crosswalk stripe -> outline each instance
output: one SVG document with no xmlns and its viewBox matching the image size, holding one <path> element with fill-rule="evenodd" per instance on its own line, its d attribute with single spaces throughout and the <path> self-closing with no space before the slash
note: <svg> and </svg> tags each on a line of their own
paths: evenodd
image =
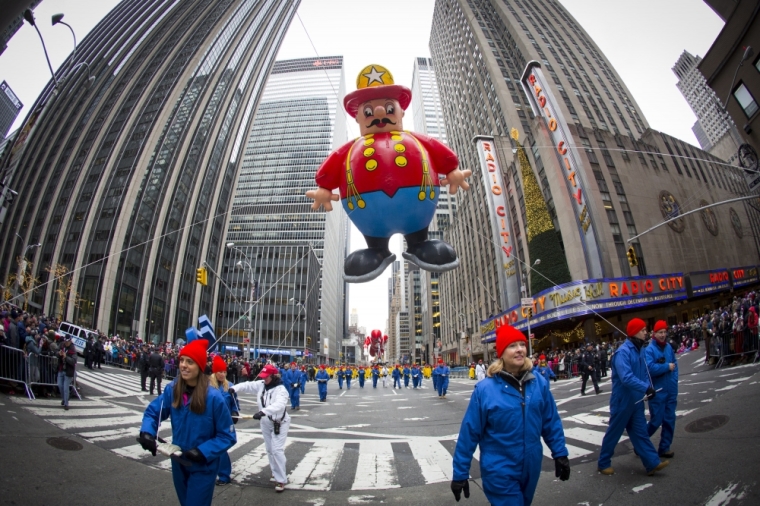
<svg viewBox="0 0 760 506">
<path fill-rule="evenodd" d="M 139 431 L 139 427 L 127 427 L 129 428 L 112 429 L 99 431 L 83 432 L 78 433 L 79 436 L 88 440 L 93 443 L 111 441 L 117 440 L 125 438 L 137 437 Z M 161 428 L 158 435 L 170 434 L 170 428 L 168 425 Z"/>
<path fill-rule="evenodd" d="M 448 481 L 453 480 L 453 459 L 451 455 L 437 440 L 421 439 L 414 439 L 407 442 L 415 459 L 419 465 L 426 484 Z"/>
<path fill-rule="evenodd" d="M 567 444 L 565 444 L 569 454 L 568 457 L 570 460 L 588 455 L 593 451 Z M 546 444 L 542 438 L 541 442 L 543 447 L 543 455 L 548 458 L 552 459 L 552 452 Z"/>
<path fill-rule="evenodd" d="M 145 450 L 138 444 L 134 444 L 124 447 L 118 448 L 110 450 L 117 454 L 134 460 L 141 460 L 150 454 Z"/>
<path fill-rule="evenodd" d="M 140 380 L 138 376 L 109 373 L 96 373 L 88 371 L 78 371 L 77 373 L 78 377 L 82 376 L 88 379 L 101 379 L 104 381 L 123 388 L 130 389 L 135 388 L 140 389 Z"/>
<path fill-rule="evenodd" d="M 605 432 L 592 430 L 579 427 L 573 427 L 564 429 L 566 439 L 571 439 L 593 444 L 597 446 L 601 446 L 604 438 Z M 628 437 L 624 435 L 620 438 L 619 442 L 627 441 Z"/>
<path fill-rule="evenodd" d="M 142 415 L 135 415 L 133 416 L 80 419 L 76 418 L 70 419 L 48 419 L 47 421 L 55 425 L 64 430 L 91 427 L 101 427 L 125 425 L 140 425 L 143 419 Z"/>
<path fill-rule="evenodd" d="M 127 409 L 115 408 L 75 408 L 65 411 L 60 407 L 58 409 L 54 408 L 42 408 L 26 407 L 24 408 L 39 416 L 50 416 L 55 417 L 59 416 L 67 418 L 71 418 L 89 416 L 109 415 L 113 416 L 118 415 L 132 415 L 136 412 Z"/>
<path fill-rule="evenodd" d="M 288 483 L 287 488 L 309 490 L 317 490 L 324 491 L 330 489 L 333 477 L 343 453 L 344 445 L 343 441 L 329 440 L 319 440 L 314 442 L 310 450 L 298 464 L 288 477 Z"/>
<path fill-rule="evenodd" d="M 227 451 L 231 453 L 257 438 L 261 438 L 262 436 L 254 432 L 242 431 L 236 431 L 237 443 Z"/>
<path fill-rule="evenodd" d="M 136 395 L 132 392 L 112 385 L 99 380 L 95 380 L 90 378 L 80 377 L 76 380 L 85 385 L 105 393 L 108 395 L 117 396 L 123 396 Z"/>
<path fill-rule="evenodd" d="M 264 442 L 245 455 L 232 463 L 232 468 L 231 477 L 234 482 L 242 484 L 252 476 L 260 473 L 269 466 L 266 448 Z M 291 442 L 290 440 L 286 440 L 284 449 L 288 448 Z"/>
<path fill-rule="evenodd" d="M 387 489 L 400 487 L 395 467 L 393 464 L 393 450 L 390 442 L 386 441 L 360 441 L 360 450 L 355 479 L 351 489 L 356 490 Z"/>
</svg>

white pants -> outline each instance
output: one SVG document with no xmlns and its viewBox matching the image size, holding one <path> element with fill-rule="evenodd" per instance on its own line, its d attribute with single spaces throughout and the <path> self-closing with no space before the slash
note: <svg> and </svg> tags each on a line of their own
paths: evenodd
<svg viewBox="0 0 760 506">
<path fill-rule="evenodd" d="M 274 435 L 274 426 L 272 421 L 267 417 L 263 417 L 260 424 L 271 470 L 276 482 L 281 483 L 287 483 L 286 464 L 286 459 L 284 449 L 289 428 L 290 422 L 290 417 L 286 417 L 286 419 L 280 423 L 280 434 Z"/>
<path fill-rule="evenodd" d="M 383 388 L 386 388 L 387 386 L 387 377 L 383 376 L 385 377 L 382 377 L 382 380 Z"/>
</svg>

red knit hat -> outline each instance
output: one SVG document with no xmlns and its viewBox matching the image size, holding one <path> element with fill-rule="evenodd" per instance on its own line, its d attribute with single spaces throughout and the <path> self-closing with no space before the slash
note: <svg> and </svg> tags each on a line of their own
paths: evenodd
<svg viewBox="0 0 760 506">
<path fill-rule="evenodd" d="M 323 370 L 327 367 L 323 364 L 322 363 L 319 367 L 319 368 Z"/>
<path fill-rule="evenodd" d="M 501 357 L 508 346 L 515 342 L 523 341 L 527 343 L 527 339 L 522 332 L 509 325 L 502 325 L 496 329 L 496 348 L 497 358 L 501 358 Z"/>
<path fill-rule="evenodd" d="M 646 324 L 643 320 L 638 318 L 634 318 L 628 322 L 627 329 L 627 336 L 632 337 L 639 333 L 641 330 L 646 328 Z"/>
<path fill-rule="evenodd" d="M 668 327 L 666 322 L 662 320 L 660 320 L 656 322 L 654 326 L 653 331 L 656 332 L 660 330 L 667 330 Z"/>
<path fill-rule="evenodd" d="M 439 364 L 443 364 L 444 362 L 442 358 L 439 358 L 438 361 Z"/>
<path fill-rule="evenodd" d="M 186 356 L 192 360 L 201 368 L 205 368 L 207 361 L 207 355 L 208 341 L 204 339 L 198 339 L 192 341 L 183 347 L 179 354 L 179 357 Z"/>
<path fill-rule="evenodd" d="M 213 357 L 212 368 L 212 373 L 227 371 L 227 364 L 221 356 L 217 355 Z"/>
</svg>

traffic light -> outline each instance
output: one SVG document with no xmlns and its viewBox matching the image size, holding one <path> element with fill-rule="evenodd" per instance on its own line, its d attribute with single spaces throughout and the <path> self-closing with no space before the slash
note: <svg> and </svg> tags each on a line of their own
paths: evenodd
<svg viewBox="0 0 760 506">
<path fill-rule="evenodd" d="M 533 309 L 532 307 L 528 307 L 527 309 L 526 307 L 526 316 L 527 318 L 531 318 L 533 315 Z"/>
<path fill-rule="evenodd" d="M 202 285 L 207 287 L 208 281 L 208 276 L 207 271 L 205 267 L 201 267 L 196 270 L 196 281 Z"/>
<path fill-rule="evenodd" d="M 307 345 L 310 345 L 311 343 L 311 337 L 307 336 L 306 341 L 307 341 Z"/>
<path fill-rule="evenodd" d="M 629 264 L 632 268 L 633 267 L 638 265 L 638 261 L 637 256 L 635 250 L 633 246 L 631 246 L 627 251 L 627 255 Z"/>
</svg>

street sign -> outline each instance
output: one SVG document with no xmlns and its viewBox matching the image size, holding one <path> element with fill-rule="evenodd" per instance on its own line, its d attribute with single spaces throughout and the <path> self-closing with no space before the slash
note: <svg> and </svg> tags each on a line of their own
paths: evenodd
<svg viewBox="0 0 760 506">
<path fill-rule="evenodd" d="M 532 298 L 521 298 L 521 306 L 524 308 L 532 308 L 534 304 L 534 299 Z"/>
</svg>

